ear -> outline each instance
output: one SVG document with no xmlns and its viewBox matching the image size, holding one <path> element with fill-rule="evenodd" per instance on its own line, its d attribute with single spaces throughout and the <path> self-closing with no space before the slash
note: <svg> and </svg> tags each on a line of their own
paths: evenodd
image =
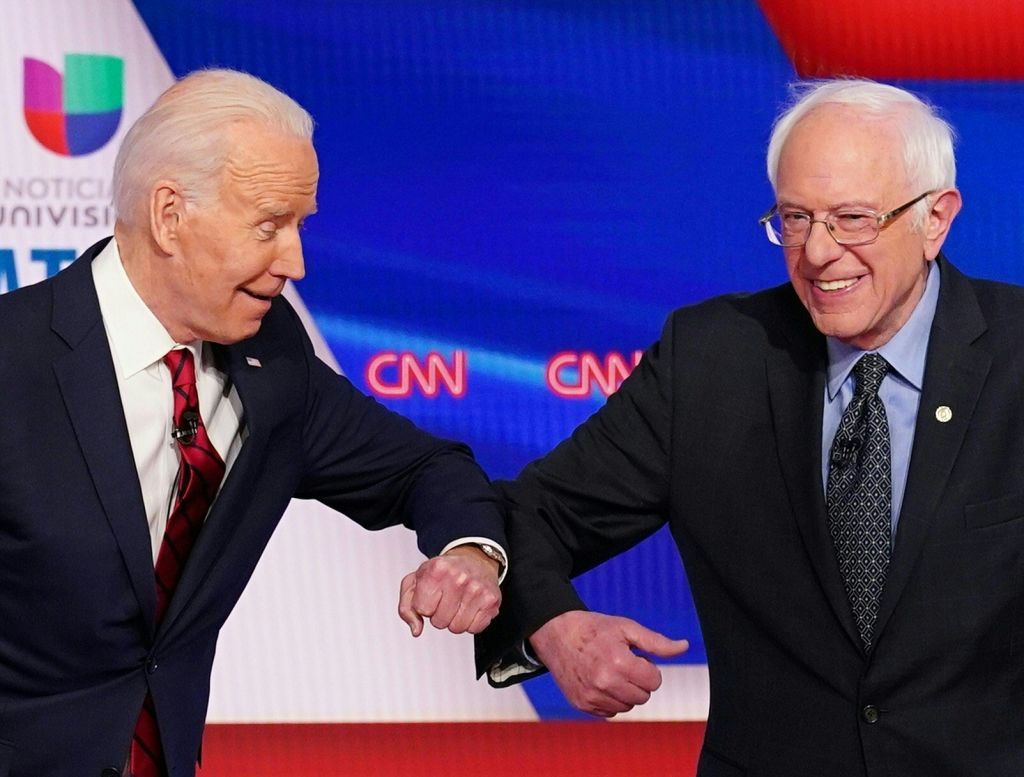
<svg viewBox="0 0 1024 777">
<path fill-rule="evenodd" d="M 175 254 L 178 250 L 179 232 L 186 218 L 186 207 L 184 198 L 177 183 L 169 180 L 161 180 L 156 182 L 150 192 L 149 203 L 149 224 L 152 239 L 166 255 Z"/>
<path fill-rule="evenodd" d="M 937 196 L 933 195 L 932 203 L 923 228 L 925 255 L 926 259 L 931 260 L 937 256 L 947 236 L 952 223 L 962 207 L 962 199 L 958 190 L 952 188 L 939 191 Z"/>
</svg>

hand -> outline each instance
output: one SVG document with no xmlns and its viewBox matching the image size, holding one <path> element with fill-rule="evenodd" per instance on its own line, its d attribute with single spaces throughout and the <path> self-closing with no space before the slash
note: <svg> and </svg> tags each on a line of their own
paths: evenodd
<svg viewBox="0 0 1024 777">
<path fill-rule="evenodd" d="M 550 671 L 567 700 L 579 710 L 602 717 L 611 717 L 646 702 L 662 683 L 661 672 L 651 661 L 634 653 L 633 648 L 663 658 L 681 655 L 689 646 L 687 640 L 672 640 L 629 619 L 584 611 L 569 611 L 553 618 L 528 638 L 537 656 Z"/>
<path fill-rule="evenodd" d="M 429 559 L 416 570 L 403 578 L 400 588 L 399 616 L 408 624 L 415 638 L 423 632 L 424 618 L 428 618 L 434 627 L 457 633 L 469 632 L 475 634 L 481 632 L 497 614 L 501 601 L 501 593 L 498 584 L 498 564 L 473 545 L 455 546 L 445 554 Z"/>
</svg>

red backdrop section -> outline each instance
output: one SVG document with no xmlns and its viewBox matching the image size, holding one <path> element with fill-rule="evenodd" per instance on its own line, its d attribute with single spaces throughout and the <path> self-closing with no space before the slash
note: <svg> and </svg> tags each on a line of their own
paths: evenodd
<svg viewBox="0 0 1024 777">
<path fill-rule="evenodd" d="M 316 775 L 322 777 L 430 777 L 434 775 L 485 775 L 489 777 L 539 777 L 544 774 L 565 777 L 647 774 L 694 774 L 705 726 L 704 722 L 611 723 L 575 722 L 540 723 L 309 724 L 209 725 L 205 732 L 202 777 L 280 777 L 284 775 Z"/>
<path fill-rule="evenodd" d="M 759 5 L 800 77 L 809 78 L 852 75 L 881 79 L 1019 80 L 1024 77 L 1024 52 L 1019 33 L 1024 26 L 1024 3 L 1018 0 L 859 0 L 854 3 L 825 3 L 820 0 L 759 0 Z"/>
</svg>

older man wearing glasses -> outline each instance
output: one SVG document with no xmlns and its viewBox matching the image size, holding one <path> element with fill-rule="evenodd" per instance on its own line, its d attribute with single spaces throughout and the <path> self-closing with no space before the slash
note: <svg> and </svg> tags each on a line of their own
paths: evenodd
<svg viewBox="0 0 1024 777">
<path fill-rule="evenodd" d="M 711 706 L 698 775 L 792 777 L 1018 777 L 1024 774 L 1024 325 L 1024 289 L 969 279 L 939 253 L 962 203 L 955 182 L 952 130 L 928 105 L 904 90 L 868 81 L 843 80 L 811 84 L 774 125 L 767 167 L 777 200 L 761 220 L 770 241 L 782 248 L 791 283 L 762 293 L 722 297 L 677 311 L 621 390 L 565 442 L 502 488 L 509 507 L 509 538 L 519 564 L 506 590 L 506 614 L 480 642 L 480 668 L 499 686 L 548 668 L 572 704 L 608 718 L 647 700 L 662 680 L 655 665 L 635 652 L 671 657 L 686 647 L 629 619 L 588 612 L 569 581 L 669 523 L 683 559 L 701 621 L 710 672 Z"/>
</svg>

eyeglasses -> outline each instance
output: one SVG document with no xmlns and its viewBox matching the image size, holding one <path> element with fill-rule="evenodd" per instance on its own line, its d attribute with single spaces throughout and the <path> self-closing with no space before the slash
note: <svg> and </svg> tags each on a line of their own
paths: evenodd
<svg viewBox="0 0 1024 777">
<path fill-rule="evenodd" d="M 764 226 L 769 241 L 776 245 L 784 247 L 797 247 L 805 245 L 814 223 L 823 223 L 836 243 L 845 246 L 858 246 L 874 242 L 882 229 L 914 205 L 935 191 L 931 190 L 896 208 L 881 214 L 866 209 L 846 208 L 828 212 L 823 219 L 815 219 L 811 213 L 787 208 L 781 208 L 776 204 L 758 220 Z"/>
</svg>

